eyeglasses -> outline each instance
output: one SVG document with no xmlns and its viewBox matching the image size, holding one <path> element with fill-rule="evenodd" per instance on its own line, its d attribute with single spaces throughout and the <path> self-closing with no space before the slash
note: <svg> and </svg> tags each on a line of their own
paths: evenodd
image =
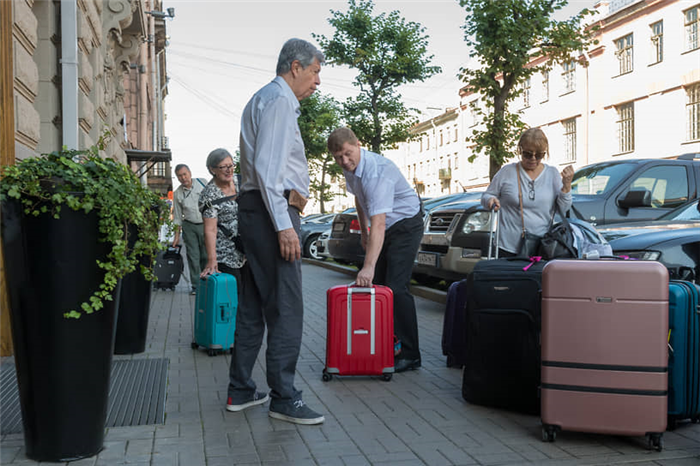
<svg viewBox="0 0 700 466">
<path fill-rule="evenodd" d="M 223 165 L 215 167 L 217 169 L 223 171 L 228 171 L 233 170 L 234 166 L 231 164 L 227 165 Z"/>
<path fill-rule="evenodd" d="M 546 152 L 537 152 L 525 151 L 521 151 L 521 154 L 522 158 L 531 159 L 536 158 L 539 162 L 539 160 L 543 159 L 546 154 Z"/>
<path fill-rule="evenodd" d="M 535 200 L 535 189 L 534 180 L 529 180 L 531 181 L 528 181 L 529 186 L 529 190 L 528 195 L 529 199 L 533 201 Z"/>
</svg>

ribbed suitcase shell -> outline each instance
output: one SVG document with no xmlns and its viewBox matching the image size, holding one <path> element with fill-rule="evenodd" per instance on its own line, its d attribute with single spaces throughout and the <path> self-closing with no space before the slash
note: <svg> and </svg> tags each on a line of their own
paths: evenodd
<svg viewBox="0 0 700 466">
<path fill-rule="evenodd" d="M 668 353 L 668 270 L 658 262 L 593 260 L 555 260 L 546 265 L 543 272 L 542 329 L 542 388 L 541 393 L 543 429 L 554 427 L 574 431 L 623 435 L 656 435 L 659 440 L 667 425 Z"/>
<path fill-rule="evenodd" d="M 196 297 L 195 318 L 195 344 L 206 348 L 211 351 L 216 350 L 226 351 L 233 347 L 238 301 L 237 284 L 236 279 L 233 275 L 222 273 L 216 273 L 200 279 Z"/>
<path fill-rule="evenodd" d="M 669 391 L 668 408 L 669 426 L 674 428 L 677 420 L 688 419 L 697 420 L 700 416 L 700 313 L 698 307 L 700 303 L 698 286 L 693 283 L 685 281 L 671 281 L 669 289 L 669 345 L 672 350 L 669 356 Z"/>
<path fill-rule="evenodd" d="M 330 288 L 327 292 L 327 320 L 326 365 L 324 372 L 324 379 L 329 375 L 384 375 L 388 378 L 394 371 L 394 345 L 393 292 L 389 287 L 377 285 L 369 288 L 341 285 Z"/>
</svg>

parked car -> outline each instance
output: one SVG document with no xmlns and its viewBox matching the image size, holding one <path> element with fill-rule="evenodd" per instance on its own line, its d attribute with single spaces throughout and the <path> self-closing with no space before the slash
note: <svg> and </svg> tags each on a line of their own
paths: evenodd
<svg viewBox="0 0 700 466">
<path fill-rule="evenodd" d="M 696 161 L 700 154 L 691 153 L 682 155 L 676 159 L 639 159 L 606 161 L 585 166 L 576 171 L 572 183 L 573 204 L 572 214 L 595 225 L 655 219 L 688 201 L 698 198 L 700 194 L 700 160 Z"/>
<path fill-rule="evenodd" d="M 413 266 L 413 277 L 419 284 L 430 284 L 443 280 L 452 281 L 464 278 L 473 268 L 474 264 L 487 254 L 490 222 L 490 213 L 480 206 L 481 192 L 469 199 L 447 203 L 434 208 L 430 212 L 425 222 L 424 234 Z"/>
<path fill-rule="evenodd" d="M 319 236 L 331 226 L 335 213 L 327 214 L 305 221 L 301 225 L 301 234 L 302 256 L 315 259 L 324 259 L 317 255 L 316 247 L 315 243 Z"/>
<path fill-rule="evenodd" d="M 355 209 L 351 208 L 339 214 L 334 221 L 331 237 L 328 243 L 329 252 L 334 259 L 341 263 L 353 264 L 361 267 L 364 260 L 365 252 L 361 246 L 361 234 L 359 222 Z M 427 218 L 427 213 L 433 208 L 448 202 L 464 199 L 480 198 L 482 192 L 459 192 L 432 198 L 423 199 L 423 206 Z"/>
<path fill-rule="evenodd" d="M 328 251 L 327 243 L 332 231 L 329 227 L 329 229 L 325 231 L 320 235 L 316 241 L 315 245 L 316 253 L 319 258 L 323 260 L 327 258 L 331 258 L 331 257 Z"/>
<path fill-rule="evenodd" d="M 698 209 L 698 201 L 694 200 L 678 208 L 659 219 L 651 221 L 606 225 L 597 229 L 609 241 L 615 255 L 625 255 L 638 260 L 656 260 L 667 266 L 671 279 L 683 279 L 698 282 L 700 271 L 700 213 Z"/>
</svg>

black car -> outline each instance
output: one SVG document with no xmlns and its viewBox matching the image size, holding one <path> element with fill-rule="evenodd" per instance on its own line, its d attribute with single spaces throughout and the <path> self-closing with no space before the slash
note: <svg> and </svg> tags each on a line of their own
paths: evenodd
<svg viewBox="0 0 700 466">
<path fill-rule="evenodd" d="M 358 267 L 362 266 L 364 260 L 365 252 L 361 245 L 361 234 L 359 222 L 355 209 L 351 208 L 337 215 L 334 221 L 331 236 L 328 241 L 328 252 L 337 262 L 357 265 Z M 443 204 L 450 202 L 467 199 L 480 199 L 482 192 L 459 192 L 432 198 L 422 199 L 423 207 L 427 217 L 428 212 L 432 209 Z"/>
<path fill-rule="evenodd" d="M 301 234 L 302 256 L 314 259 L 321 260 L 326 258 L 318 255 L 315 244 L 319 236 L 329 228 L 335 215 L 334 213 L 318 216 L 301 223 Z"/>
<path fill-rule="evenodd" d="M 613 224 L 598 228 L 599 232 L 609 241 L 615 255 L 625 255 L 637 260 L 656 260 L 668 267 L 671 279 L 683 279 L 697 282 L 700 271 L 700 213 L 698 209 L 698 201 L 694 200 L 674 210 L 654 221 Z"/>
<path fill-rule="evenodd" d="M 697 198 L 700 194 L 700 161 L 695 160 L 700 154 L 685 154 L 675 159 L 636 159 L 607 161 L 596 163 L 583 167 L 576 171 L 572 183 L 572 215 L 597 226 L 616 223 L 656 219 L 686 202 Z"/>
</svg>

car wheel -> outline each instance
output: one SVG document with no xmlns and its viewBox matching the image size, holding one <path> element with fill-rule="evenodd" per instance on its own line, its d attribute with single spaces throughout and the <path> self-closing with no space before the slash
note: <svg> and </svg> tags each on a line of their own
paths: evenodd
<svg viewBox="0 0 700 466">
<path fill-rule="evenodd" d="M 303 256 L 318 260 L 324 259 L 318 255 L 318 251 L 316 246 L 316 242 L 320 235 L 311 235 L 307 240 L 304 246 Z"/>
</svg>

